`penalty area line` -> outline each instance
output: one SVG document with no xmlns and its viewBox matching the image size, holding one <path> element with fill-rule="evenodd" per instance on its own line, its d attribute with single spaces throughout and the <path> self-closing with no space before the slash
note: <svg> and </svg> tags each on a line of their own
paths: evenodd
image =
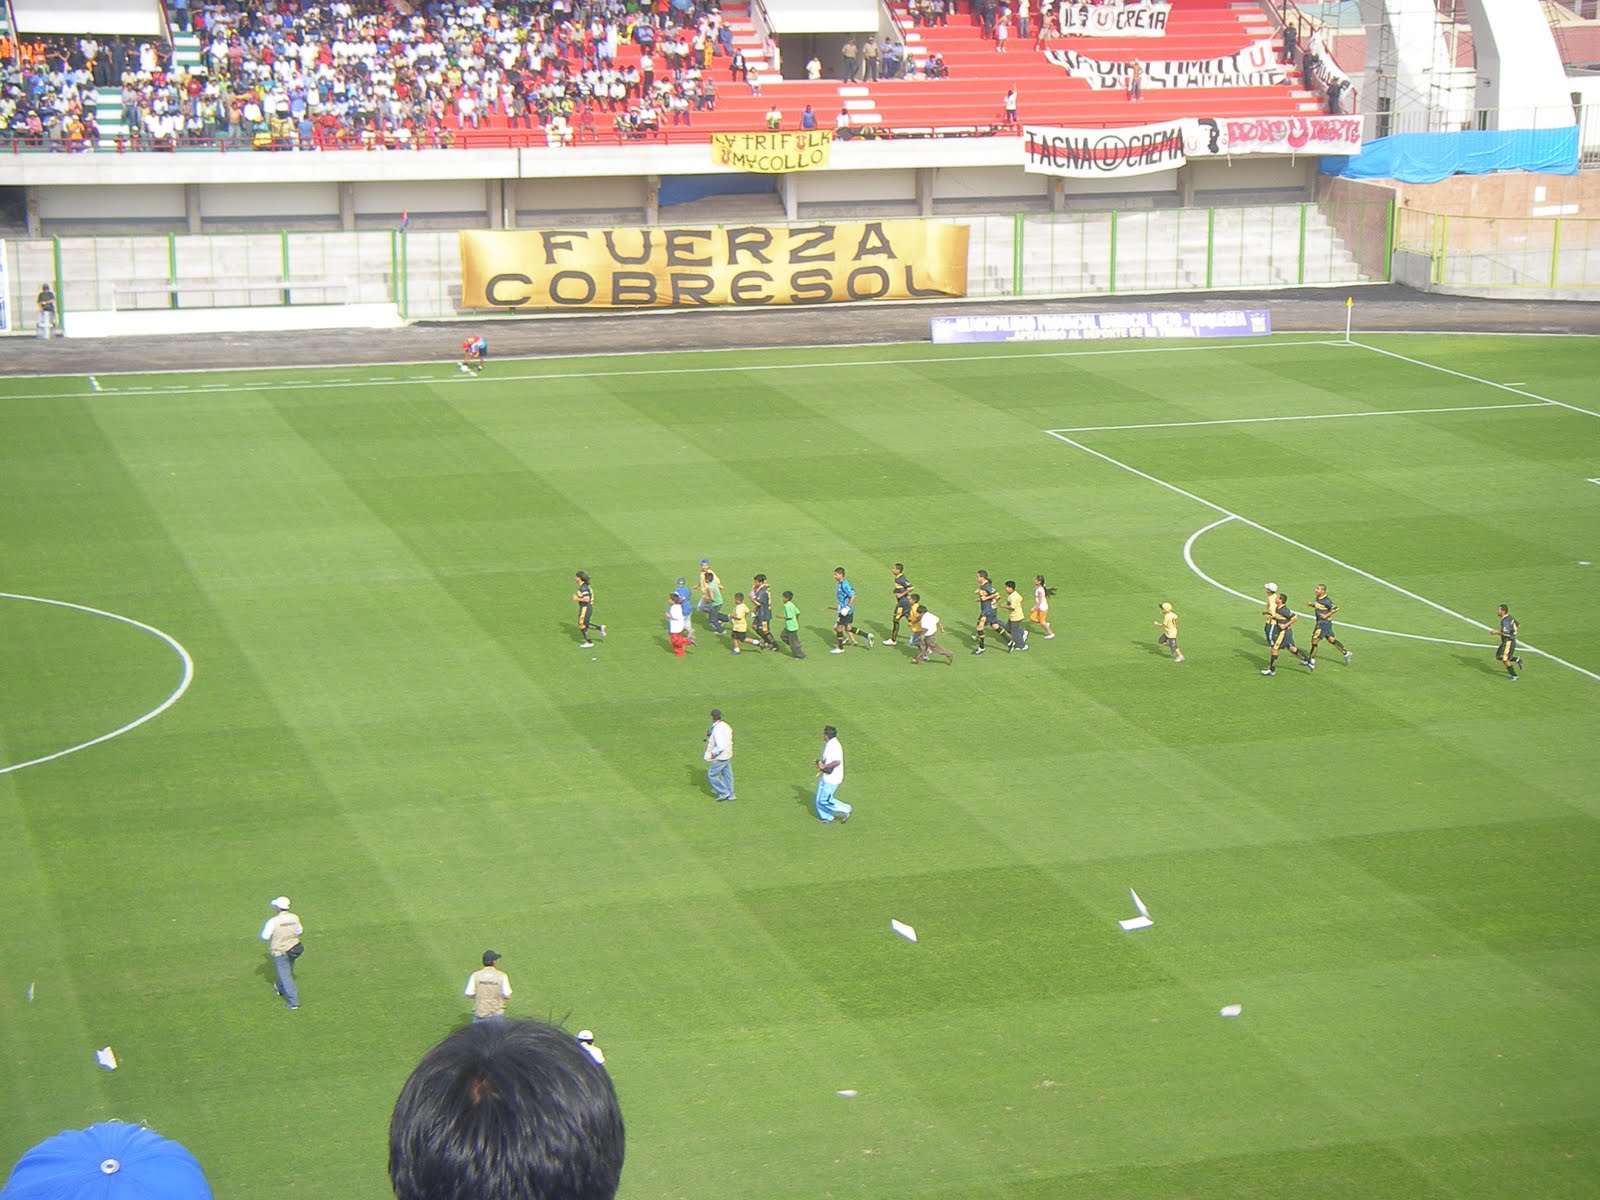
<svg viewBox="0 0 1600 1200">
<path fill-rule="evenodd" d="M 1374 353 L 1458 378 L 1536 400 L 1546 405 L 1558 407 L 1586 415 L 1600 417 L 1600 412 L 1550 398 L 1525 390 L 1522 386 L 1497 382 L 1357 341 L 1351 344 Z"/>
<path fill-rule="evenodd" d="M 1367 580 L 1497 637 L 1497 629 L 1426 597 L 1286 535 L 1174 484 L 1157 477 L 1054 431 L 1045 431 L 1048 435 L 1093 457 L 1192 501 L 1219 514 Z M 1523 648 L 1598 682 L 1600 675 L 1531 645 L 1523 644 Z M 1201 533 L 1227 522 L 1215 521 Z"/>
<path fill-rule="evenodd" d="M 1507 404 L 1330 413 L 1184 421 L 1065 428 L 1045 431 L 1051 434 L 1176 428 L 1264 423 L 1345 419 L 1489 411 L 1548 407 L 1548 403 L 1541 400 Z"/>
</svg>

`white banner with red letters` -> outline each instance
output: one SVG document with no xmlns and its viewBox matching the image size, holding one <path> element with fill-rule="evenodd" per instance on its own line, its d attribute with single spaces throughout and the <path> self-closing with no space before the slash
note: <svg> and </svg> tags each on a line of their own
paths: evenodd
<svg viewBox="0 0 1600 1200">
<path fill-rule="evenodd" d="M 1153 38 L 1165 36 L 1171 5 L 1164 3 L 1145 3 L 1138 0 L 1112 0 L 1092 5 L 1079 0 L 1063 0 L 1058 9 L 1058 23 L 1062 36 Z M 1045 10 L 1050 7 L 1050 0 L 1046 0 Z"/>
<path fill-rule="evenodd" d="M 1024 128 L 1024 171 L 1073 178 L 1100 178 L 1138 175 L 1181 167 L 1185 161 L 1185 132 L 1181 120 L 1167 123 L 1109 129 L 1083 129 L 1028 126 Z"/>
<path fill-rule="evenodd" d="M 1363 118 L 1359 115 L 1296 115 L 1273 117 L 1207 117 L 1183 121 L 1185 153 L 1192 158 L 1250 155 L 1354 155 L 1360 153 L 1363 137 Z"/>
<path fill-rule="evenodd" d="M 1284 66 L 1278 61 L 1276 48 L 1270 39 L 1262 39 L 1231 55 L 1204 60 L 1142 60 L 1142 88 L 1218 88 L 1283 86 L 1288 82 Z M 1081 79 L 1097 90 L 1126 88 L 1132 72 L 1132 62 L 1099 60 L 1069 49 L 1051 49 L 1046 54 L 1047 59 L 1064 70 L 1071 77 Z"/>
<path fill-rule="evenodd" d="M 1101 178 L 1138 175 L 1181 167 L 1187 160 L 1240 156 L 1355 155 L 1361 150 L 1362 116 L 1314 116 L 1195 118 L 1148 125 L 1087 129 L 1025 125 L 1023 132 L 1024 168 L 1026 172 L 1073 178 Z"/>
</svg>

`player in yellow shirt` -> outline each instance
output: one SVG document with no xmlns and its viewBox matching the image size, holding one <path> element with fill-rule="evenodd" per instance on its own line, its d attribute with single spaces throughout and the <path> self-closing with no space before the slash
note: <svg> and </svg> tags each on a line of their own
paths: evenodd
<svg viewBox="0 0 1600 1200">
<path fill-rule="evenodd" d="M 1025 612 L 1026 608 L 1023 596 L 1017 589 L 1016 580 L 1006 580 L 1004 584 L 1005 593 L 1000 602 L 1005 612 L 1006 631 L 1009 639 L 1006 649 L 1008 653 L 1014 649 L 1028 650 Z"/>
<path fill-rule="evenodd" d="M 1179 648 L 1178 635 L 1178 615 L 1169 602 L 1162 602 L 1159 607 L 1160 619 L 1152 623 L 1163 631 L 1158 637 L 1158 643 L 1170 647 L 1174 655 L 1173 662 L 1178 663 L 1184 662 L 1184 657 Z"/>
<path fill-rule="evenodd" d="M 739 655 L 742 646 L 748 646 L 758 651 L 766 648 L 758 638 L 753 638 L 751 630 L 752 611 L 746 602 L 745 593 L 739 592 L 734 595 L 734 606 L 731 614 L 732 644 L 731 653 Z"/>
</svg>

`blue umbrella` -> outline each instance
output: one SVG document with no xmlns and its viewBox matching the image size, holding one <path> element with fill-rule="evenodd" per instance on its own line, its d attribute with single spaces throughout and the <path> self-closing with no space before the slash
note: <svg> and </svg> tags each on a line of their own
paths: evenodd
<svg viewBox="0 0 1600 1200">
<path fill-rule="evenodd" d="M 212 1200 L 212 1193 L 197 1159 L 185 1147 L 144 1127 L 117 1122 L 105 1122 L 80 1131 L 64 1131 L 34 1146 L 18 1161 L 0 1195 L 0 1200 Z"/>
</svg>

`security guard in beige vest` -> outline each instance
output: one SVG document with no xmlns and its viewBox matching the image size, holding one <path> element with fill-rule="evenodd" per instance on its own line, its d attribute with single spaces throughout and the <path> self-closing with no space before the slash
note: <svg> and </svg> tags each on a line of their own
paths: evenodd
<svg viewBox="0 0 1600 1200">
<path fill-rule="evenodd" d="M 290 900 L 282 895 L 269 902 L 276 913 L 265 923 L 259 939 L 268 943 L 269 954 L 275 975 L 275 989 L 290 1010 L 299 1009 L 299 1000 L 293 972 L 303 928 L 299 919 L 290 909 Z"/>
<path fill-rule="evenodd" d="M 483 968 L 470 976 L 464 994 L 474 1000 L 474 1022 L 504 1019 L 505 1002 L 513 994 L 507 975 L 495 965 L 502 956 L 492 950 L 486 950 L 482 957 Z"/>
</svg>

